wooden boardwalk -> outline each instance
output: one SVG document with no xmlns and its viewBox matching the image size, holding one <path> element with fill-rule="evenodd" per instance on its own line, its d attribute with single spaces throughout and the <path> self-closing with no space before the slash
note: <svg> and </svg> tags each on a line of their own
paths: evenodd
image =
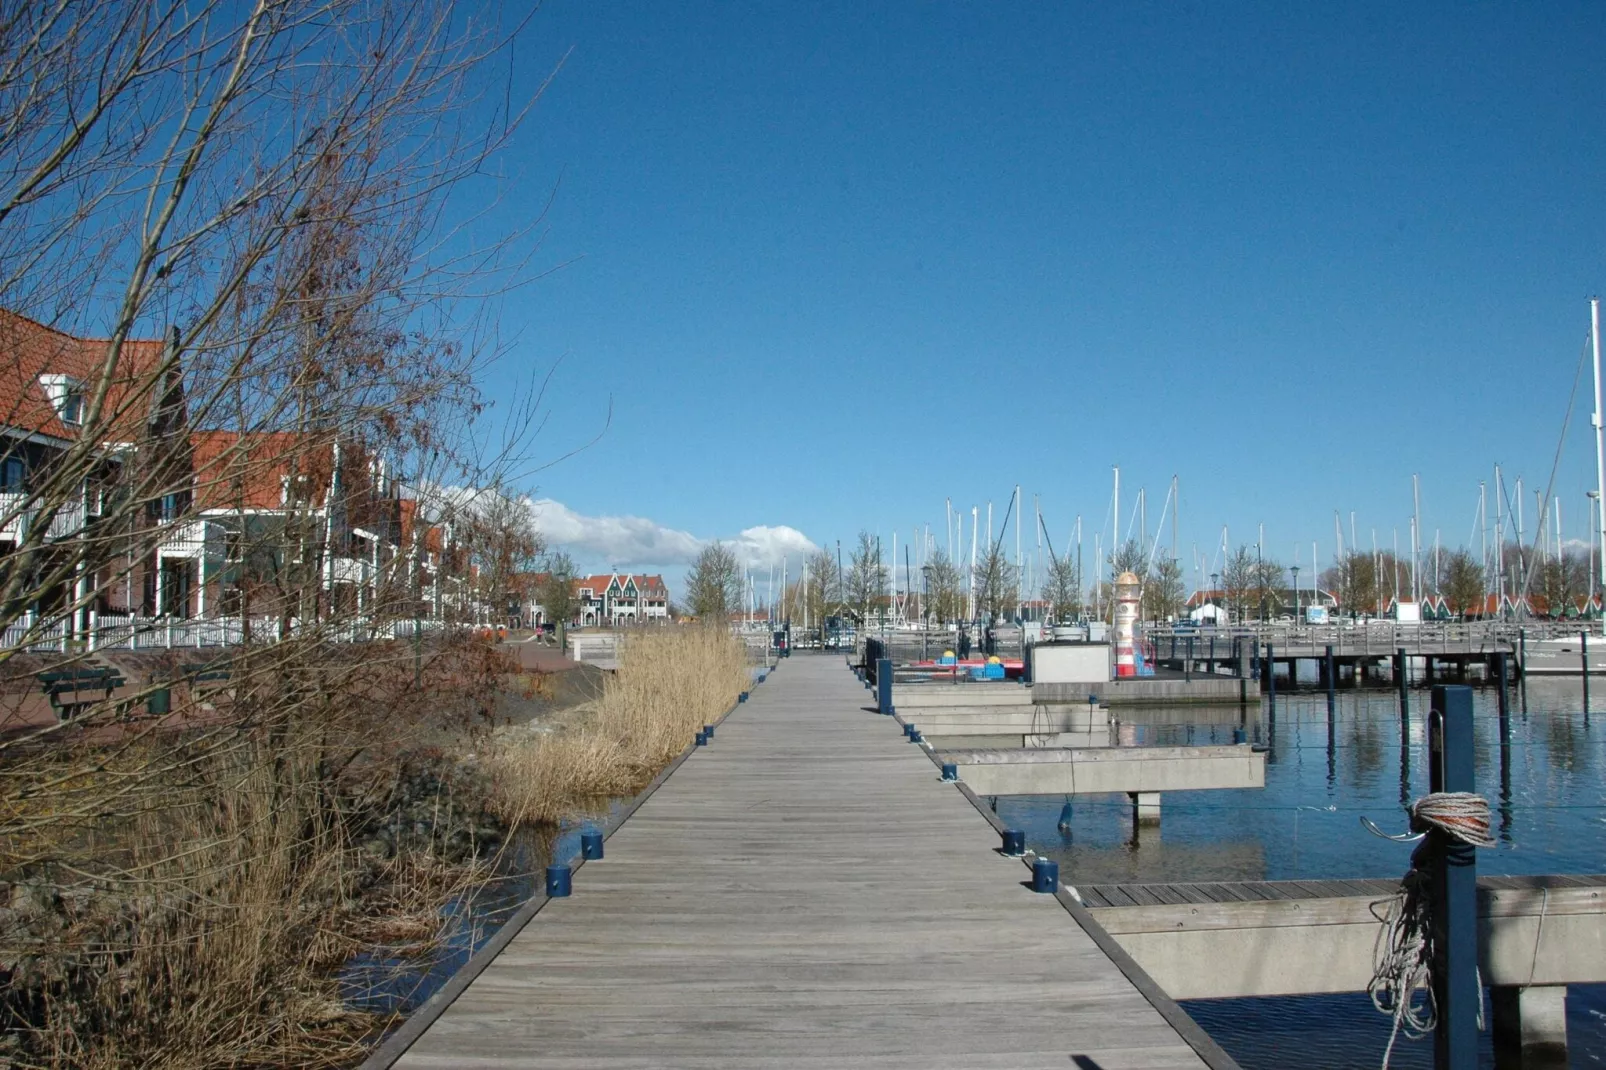
<svg viewBox="0 0 1606 1070">
<path fill-rule="evenodd" d="M 834 656 L 792 657 L 606 841 L 606 857 L 575 872 L 573 897 L 548 902 L 394 1065 L 409 1068 L 530 1067 L 557 1068 L 971 1068 L 1083 1070 L 1233 1066 L 1183 1018 L 1175 1028 L 1157 1007 L 1176 1008 L 1161 996 L 1146 997 L 1054 896 L 1031 893 L 1021 861 L 1002 857 L 990 824 L 890 719 L 865 710 L 872 700 Z"/>
</svg>

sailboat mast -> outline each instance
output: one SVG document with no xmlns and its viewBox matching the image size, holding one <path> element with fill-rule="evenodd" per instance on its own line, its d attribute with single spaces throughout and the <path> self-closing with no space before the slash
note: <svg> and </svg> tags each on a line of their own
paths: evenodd
<svg viewBox="0 0 1606 1070">
<path fill-rule="evenodd" d="M 1599 298 L 1591 299 L 1591 328 L 1595 406 L 1592 420 L 1595 431 L 1597 470 L 1597 495 L 1596 500 L 1598 536 L 1598 544 L 1601 550 L 1598 567 L 1606 571 L 1606 434 L 1603 430 L 1603 420 Z"/>
</svg>

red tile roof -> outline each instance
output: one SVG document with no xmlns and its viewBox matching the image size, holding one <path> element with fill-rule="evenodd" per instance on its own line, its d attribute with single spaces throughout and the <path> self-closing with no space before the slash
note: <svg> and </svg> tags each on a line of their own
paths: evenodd
<svg viewBox="0 0 1606 1070">
<path fill-rule="evenodd" d="M 286 480 L 293 475 L 300 476 L 310 506 L 321 506 L 327 496 L 333 459 L 332 439 L 319 440 L 313 436 L 296 432 L 255 432 L 204 431 L 191 433 L 195 478 L 195 500 L 197 508 L 270 510 L 284 508 Z"/>
<path fill-rule="evenodd" d="M 102 375 L 109 340 L 75 337 L 18 314 L 0 308 L 0 424 L 61 439 L 77 439 L 80 427 L 63 422 L 40 381 L 41 375 L 64 375 L 78 381 L 88 395 Z M 137 441 L 150 413 L 150 399 L 163 351 L 161 340 L 127 340 L 121 347 L 116 371 L 109 388 L 101 419 L 103 441 Z"/>
</svg>

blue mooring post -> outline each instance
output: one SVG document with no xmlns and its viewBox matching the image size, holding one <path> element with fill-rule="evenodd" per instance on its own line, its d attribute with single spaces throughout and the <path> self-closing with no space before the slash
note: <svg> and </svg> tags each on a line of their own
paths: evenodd
<svg viewBox="0 0 1606 1070">
<path fill-rule="evenodd" d="M 1275 708 L 1276 687 L 1275 682 L 1275 668 L 1274 645 L 1269 643 L 1266 646 L 1266 656 L 1262 664 L 1262 670 L 1268 694 L 1272 708 Z"/>
<path fill-rule="evenodd" d="M 1185 682 L 1191 682 L 1191 677 L 1193 658 L 1194 637 L 1190 635 L 1186 639 L 1184 661 L 1184 678 Z"/>
<path fill-rule="evenodd" d="M 587 830 L 581 834 L 581 854 L 583 859 L 590 860 L 597 860 L 604 858 L 604 836 L 599 830 Z"/>
<path fill-rule="evenodd" d="M 945 782 L 955 782 L 958 780 L 957 767 L 957 763 L 944 763 L 941 767 L 941 779 Z"/>
<path fill-rule="evenodd" d="M 700 731 L 694 735 L 694 744 L 697 746 L 705 746 L 708 741 L 706 735 Z"/>
<path fill-rule="evenodd" d="M 877 704 L 879 711 L 883 714 L 894 714 L 893 697 L 893 674 L 892 663 L 890 659 L 883 658 L 878 660 L 876 664 Z"/>
<path fill-rule="evenodd" d="M 1002 853 L 1007 856 L 1018 857 L 1024 854 L 1025 846 L 1024 832 L 1016 829 L 1007 829 L 1002 832 Z"/>
<path fill-rule="evenodd" d="M 915 729 L 915 725 L 911 723 L 905 723 L 903 726 L 903 733 L 906 739 L 912 739 Z"/>
<path fill-rule="evenodd" d="M 1433 919 L 1436 953 L 1434 981 L 1439 1017 L 1435 1038 L 1435 1065 L 1438 1070 L 1470 1070 L 1478 1065 L 1478 1018 L 1480 1007 L 1477 934 L 1476 849 L 1436 829 L 1428 833 L 1429 875 L 1434 890 Z M 1432 688 L 1429 741 L 1430 790 L 1434 792 L 1475 792 L 1473 697 L 1470 687 L 1439 685 Z"/>
<path fill-rule="evenodd" d="M 715 734 L 715 726 L 710 724 L 705 724 L 703 727 L 703 733 L 706 739 L 711 741 Z"/>
<path fill-rule="evenodd" d="M 1057 862 L 1042 858 L 1035 858 L 1032 865 L 1032 891 L 1040 893 L 1051 894 L 1057 891 L 1058 879 L 1058 866 Z"/>
<path fill-rule="evenodd" d="M 917 744 L 923 742 L 923 737 L 921 733 L 918 729 L 911 726 L 911 730 L 909 734 L 909 741 Z"/>
<path fill-rule="evenodd" d="M 546 895 L 550 898 L 570 897 L 572 890 L 572 869 L 567 865 L 554 864 L 546 867 Z"/>
<path fill-rule="evenodd" d="M 1334 654 L 1332 645 L 1326 645 L 1325 650 L 1325 669 L 1327 680 L 1328 704 L 1329 712 L 1334 709 L 1336 701 L 1336 668 Z"/>
<path fill-rule="evenodd" d="M 749 692 L 745 691 L 739 692 L 738 701 L 740 703 L 744 703 L 748 701 L 749 696 Z"/>
</svg>

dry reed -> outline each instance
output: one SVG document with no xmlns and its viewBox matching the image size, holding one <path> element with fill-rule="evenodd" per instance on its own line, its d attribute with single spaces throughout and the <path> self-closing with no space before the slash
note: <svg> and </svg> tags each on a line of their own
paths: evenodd
<svg viewBox="0 0 1606 1070">
<path fill-rule="evenodd" d="M 282 1067 L 354 1065 L 382 1022 L 343 1004 L 335 970 L 373 942 L 418 952 L 439 934 L 439 904 L 483 881 L 487 871 L 473 853 L 484 786 L 453 786 L 452 740 L 470 741 L 472 711 L 482 707 L 501 666 L 471 644 L 431 659 L 423 689 L 412 688 L 411 665 L 329 663 L 292 672 L 237 673 L 233 708 L 205 726 L 104 743 L 85 741 L 50 752 L 8 753 L 0 802 L 0 873 L 11 904 L 0 903 L 0 1064 L 15 1067 Z M 467 702 L 455 715 L 440 714 L 454 696 Z"/>
<path fill-rule="evenodd" d="M 515 822 L 553 823 L 576 811 L 595 807 L 599 799 L 632 794 L 640 789 L 690 743 L 697 729 L 726 711 L 751 681 L 744 646 L 723 630 L 695 627 L 634 636 L 623 648 L 618 669 L 605 683 L 601 696 L 546 733 L 502 732 L 487 764 L 496 788 L 494 804 L 505 819 Z"/>
</svg>

